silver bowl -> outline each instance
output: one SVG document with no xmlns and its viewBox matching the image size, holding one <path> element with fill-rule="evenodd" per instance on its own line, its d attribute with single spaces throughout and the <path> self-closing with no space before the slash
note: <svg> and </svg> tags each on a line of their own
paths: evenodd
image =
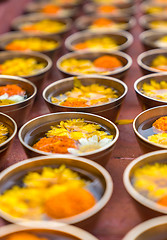
<svg viewBox="0 0 167 240">
<path fill-rule="evenodd" d="M 108 33 L 109 32 L 97 33 L 99 32 L 94 33 L 89 31 L 81 31 L 83 32 L 78 32 L 73 34 L 66 39 L 65 41 L 65 45 L 68 50 L 71 51 L 78 51 L 76 50 L 75 50 L 74 45 L 85 41 L 90 39 L 104 37 L 110 37 L 115 40 L 118 45 L 116 48 L 113 48 L 106 51 L 110 51 L 117 50 L 123 51 L 127 49 L 133 42 L 133 36 L 129 33 L 125 31 L 115 31 Z M 98 51 L 93 49 L 88 51 Z M 79 50 L 82 51 L 86 51 L 84 50 Z"/>
<path fill-rule="evenodd" d="M 158 151 L 154 152 L 148 153 L 139 157 L 131 162 L 127 167 L 124 172 L 123 179 L 124 185 L 127 191 L 133 199 L 134 199 L 139 203 L 150 210 L 151 208 L 153 214 L 157 214 L 156 212 L 163 214 L 167 214 L 167 207 L 162 206 L 140 194 L 134 187 L 132 183 L 134 174 L 134 172 L 136 169 L 141 167 L 147 164 L 162 163 L 167 163 L 167 151 Z M 145 209 L 144 207 L 143 210 Z"/>
<path fill-rule="evenodd" d="M 79 30 L 86 30 L 93 32 L 102 32 L 105 31 L 101 29 L 95 30 L 88 29 L 88 28 L 92 23 L 95 20 L 99 18 L 100 18 L 100 16 L 94 15 L 92 16 L 82 16 L 76 19 L 75 24 L 76 28 Z M 129 20 L 129 17 L 125 16 L 111 16 L 107 18 L 117 23 L 124 23 L 124 27 L 117 30 L 130 30 L 136 23 L 136 21 L 134 17 L 131 17 Z M 108 32 L 111 32 L 116 29 L 108 29 Z"/>
<path fill-rule="evenodd" d="M 51 102 L 51 97 L 53 96 L 57 96 L 61 94 L 71 90 L 73 88 L 74 84 L 74 79 L 73 77 L 60 80 L 57 81 L 51 84 L 44 89 L 43 93 L 43 97 L 49 108 L 51 112 L 76 112 L 74 111 L 80 112 L 84 112 L 96 114 L 107 118 L 111 120 L 111 121 L 115 121 L 119 112 L 122 103 L 127 93 L 128 89 L 126 85 L 121 81 L 114 78 L 109 77 L 91 76 L 92 77 L 88 76 L 83 77 L 81 76 L 77 78 L 81 81 L 81 83 L 84 85 L 98 84 L 101 85 L 115 89 L 119 93 L 119 97 L 113 101 L 109 103 L 103 104 L 99 106 L 85 107 L 78 108 L 74 107 L 67 107 L 58 105 Z"/>
<path fill-rule="evenodd" d="M 11 26 L 14 30 L 18 30 L 24 32 L 26 31 L 22 30 L 22 25 L 26 23 L 34 23 L 45 19 L 56 20 L 65 24 L 66 25 L 65 29 L 59 32 L 55 33 L 36 33 L 36 35 L 43 35 L 53 37 L 58 36 L 56 35 L 63 36 L 68 33 L 71 29 L 71 23 L 72 25 L 71 19 L 58 18 L 53 16 L 47 16 L 44 14 L 36 13 L 32 13 L 34 14 L 29 14 L 20 16 L 14 19 L 11 25 Z M 29 34 L 35 33 L 33 32 L 26 32 L 27 36 Z"/>
<path fill-rule="evenodd" d="M 140 37 L 140 39 L 142 43 L 147 50 L 152 49 L 158 48 L 167 49 L 167 43 L 166 46 L 159 45 L 157 42 L 159 39 L 165 36 L 167 36 L 167 31 L 165 32 L 149 30 L 142 32 L 139 37 Z"/>
<path fill-rule="evenodd" d="M 163 81 L 167 82 L 167 73 L 156 73 L 154 74 L 150 74 L 142 77 L 136 80 L 134 84 L 134 88 L 139 102 L 144 110 L 146 109 L 155 107 L 163 105 L 167 105 L 167 101 L 160 100 L 150 97 L 145 94 L 141 92 L 142 87 L 144 83 L 150 83 L 150 80 L 154 80 L 159 83 L 159 82 Z"/>
<path fill-rule="evenodd" d="M 6 45 L 13 41 L 13 40 L 20 39 L 26 39 L 34 37 L 37 37 L 35 34 L 31 34 L 27 35 L 26 33 L 17 31 L 10 32 L 6 33 L 0 36 L 0 49 L 2 50 L 6 50 Z M 56 48 L 49 50 L 42 51 L 40 52 L 48 56 L 52 59 L 53 59 L 55 54 L 59 54 L 60 50 L 62 46 L 62 42 L 58 36 L 52 37 L 50 37 L 42 35 L 38 35 L 38 38 L 43 39 L 41 40 L 46 40 L 53 41 L 58 43 L 58 46 Z M 33 52 L 30 50 L 25 50 L 27 51 L 22 51 L 25 52 Z M 37 50 L 36 52 L 38 53 Z M 20 52 L 19 50 L 18 52 Z"/>
<path fill-rule="evenodd" d="M 24 76 L 19 76 L 27 79 L 36 85 L 38 88 L 42 86 L 43 81 L 46 79 L 47 75 L 51 69 L 52 65 L 52 60 L 47 56 L 41 53 L 32 52 L 28 53 L 19 52 L 15 51 L 3 51 L 1 52 L 0 53 L 0 64 L 1 64 L 7 60 L 10 60 L 18 57 L 25 58 L 32 58 L 30 57 L 37 59 L 38 61 L 46 64 L 46 67 L 38 71 L 38 73 L 30 75 Z"/>
<path fill-rule="evenodd" d="M 74 17 L 76 13 L 76 9 L 73 7 L 72 9 L 71 6 L 69 6 L 65 4 L 66 5 L 58 5 L 63 9 L 63 13 L 54 13 L 50 14 L 44 13 L 42 13 L 47 15 L 45 16 L 52 16 L 64 18 L 70 18 Z M 25 9 L 26 12 L 31 13 L 41 13 L 41 10 L 47 5 L 53 4 L 53 5 L 57 6 L 57 4 L 55 3 L 41 2 L 37 3 L 39 2 L 30 2 Z"/>
<path fill-rule="evenodd" d="M 130 16 L 134 14 L 134 6 L 129 6 L 126 4 L 117 4 L 116 2 L 112 4 L 108 4 L 117 8 L 118 8 L 118 12 L 106 13 L 107 12 L 103 13 L 98 13 L 97 10 L 100 5 L 101 4 L 97 4 L 89 3 L 85 4 L 84 9 L 85 13 L 88 14 L 97 14 L 95 15 L 106 17 L 106 16 L 110 17 L 111 15 L 114 16 Z"/>
<path fill-rule="evenodd" d="M 151 219 L 140 224 L 135 227 L 128 233 L 126 235 L 122 240 L 150 240 L 148 239 L 163 240 L 165 236 L 166 238 L 167 232 L 167 218 L 166 216 L 162 216 L 160 217 Z"/>
<path fill-rule="evenodd" d="M 159 7 L 163 9 L 164 7 L 165 9 L 167 5 L 164 3 L 165 4 L 161 3 L 152 3 L 149 1 L 147 1 L 140 4 L 141 11 L 145 14 L 155 16 L 161 16 L 165 15 L 164 16 L 166 15 L 166 11 L 156 12 L 148 13 L 148 10 L 152 7 L 157 8 L 155 7 Z"/>
<path fill-rule="evenodd" d="M 0 144 L 0 156 L 2 156 L 8 149 L 12 141 L 16 134 L 17 130 L 17 126 L 14 120 L 9 116 L 5 114 L 0 112 L 0 122 L 6 126 L 7 128 L 8 126 L 9 131 L 9 135 L 8 139 L 4 142 Z"/>
<path fill-rule="evenodd" d="M 35 157 L 33 156 L 46 155 L 54 155 L 51 153 L 45 152 L 37 150 L 32 147 L 34 141 L 36 137 L 47 132 L 50 128 L 50 126 L 63 120 L 64 121 L 68 119 L 75 119 L 79 118 L 99 124 L 109 131 L 109 133 L 113 135 L 113 139 L 110 144 L 108 144 L 105 146 L 101 148 L 94 151 L 80 154 L 79 156 L 85 157 L 95 161 L 102 165 L 104 165 L 109 161 L 114 146 L 117 141 L 119 136 L 119 132 L 117 127 L 110 121 L 102 117 L 93 114 L 87 113 L 69 112 L 65 112 L 63 113 L 53 113 L 41 116 L 33 119 L 28 122 L 22 126 L 18 134 L 20 142 L 21 142 L 28 156 Z"/>
<path fill-rule="evenodd" d="M 68 53 L 58 59 L 57 63 L 57 67 L 61 72 L 63 75 L 63 77 L 66 77 L 78 75 L 84 75 L 82 74 L 77 74 L 71 73 L 64 71 L 62 67 L 61 66 L 62 61 L 63 61 L 70 58 L 83 59 L 93 60 L 101 56 L 105 55 L 114 56 L 118 58 L 123 64 L 123 67 L 120 68 L 109 72 L 109 73 L 101 75 L 102 76 L 108 75 L 119 79 L 122 79 L 125 75 L 128 70 L 131 66 L 132 64 L 132 60 L 130 56 L 120 51 L 107 52 L 95 52 L 87 51 L 81 52 L 83 51 L 80 51 L 76 52 Z"/>
<path fill-rule="evenodd" d="M 74 224 L 77 226 L 85 228 L 90 227 L 94 227 L 97 217 L 100 212 L 105 206 L 110 199 L 113 191 L 113 183 L 110 175 L 103 167 L 96 163 L 85 158 L 75 157 L 71 155 L 67 155 L 55 154 L 57 155 L 39 157 L 25 160 L 15 164 L 9 167 L 0 173 L 0 195 L 6 190 L 11 188 L 15 185 L 18 185 L 23 178 L 26 174 L 32 171 L 41 171 L 43 167 L 48 166 L 53 168 L 61 166 L 63 164 L 67 167 L 77 172 L 84 179 L 89 180 L 92 184 L 90 188 L 91 192 L 95 194 L 97 201 L 95 205 L 89 209 L 81 213 L 74 216 L 61 219 L 50 219 L 53 223 L 57 223 Z M 0 216 L 6 220 L 10 222 L 16 223 L 20 223 L 26 225 L 26 219 L 19 217 L 15 217 L 10 214 L 6 213 L 0 209 Z M 47 226 L 49 224 L 48 220 L 43 220 Z"/>
<path fill-rule="evenodd" d="M 166 21 L 167 23 L 167 16 L 165 15 L 166 16 L 162 15 L 158 16 L 146 15 L 142 15 L 144 16 L 140 17 L 139 22 L 142 28 L 146 30 L 151 29 L 157 31 L 157 32 L 159 31 L 163 32 L 161 31 L 167 31 L 167 26 L 164 28 L 152 28 L 150 25 L 151 22 L 156 21 Z"/>
<path fill-rule="evenodd" d="M 89 233 L 84 230 L 74 226 L 67 225 L 67 224 L 51 222 L 52 221 L 44 222 L 40 221 L 36 222 L 32 221 L 26 221 L 28 222 L 23 222 L 18 225 L 15 224 L 11 224 L 6 226 L 0 227 L 0 238 L 1 240 L 11 235 L 12 234 L 19 233 L 23 233 L 27 232 L 36 235 L 40 234 L 38 235 L 41 237 L 46 237 L 50 239 L 57 238 L 55 239 L 59 240 L 65 237 L 69 240 L 73 240 L 75 236 L 75 238 L 83 240 L 98 240 L 98 239 Z"/>
<path fill-rule="evenodd" d="M 19 86 L 26 91 L 27 98 L 23 101 L 13 104 L 0 106 L 0 112 L 7 114 L 15 120 L 18 126 L 18 127 L 22 126 L 25 122 L 33 105 L 37 93 L 37 89 L 35 85 L 29 81 L 25 79 L 18 77 L 14 76 L 0 75 L 0 86 L 3 86 L 9 84 L 15 84 Z"/>
<path fill-rule="evenodd" d="M 167 105 L 163 106 L 160 106 L 148 109 L 139 114 L 134 120 L 133 125 L 133 129 L 134 131 L 140 146 L 144 153 L 145 152 L 155 151 L 158 150 L 167 149 L 167 146 L 158 144 L 151 142 L 144 136 L 140 133 L 139 132 L 139 127 L 141 128 L 142 125 L 145 121 L 145 123 L 148 121 L 150 125 L 157 119 L 163 116 L 166 116 L 167 114 Z M 146 132 L 145 134 L 147 134 Z"/>
<path fill-rule="evenodd" d="M 47 4 L 45 3 L 50 4 L 55 4 L 59 6 L 65 6 L 73 8 L 73 7 L 77 7 L 81 5 L 82 5 L 83 1 L 81 0 L 70 1 L 67 3 L 68 2 L 64 3 L 62 1 L 62 3 L 56 0 L 36 0 L 35 2 L 39 4 L 44 3 L 42 4 Z"/>
<path fill-rule="evenodd" d="M 130 7 L 134 5 L 134 0 L 111 0 L 111 2 L 103 0 L 102 2 L 102 0 L 99 2 L 98 0 L 98 2 L 94 0 L 91 1 L 95 4 L 103 5 L 101 4 L 105 5 L 110 4 L 116 4 L 120 6 L 123 6 L 121 5 L 125 6 Z"/>
<path fill-rule="evenodd" d="M 143 73 L 143 74 L 158 73 L 164 73 L 167 71 L 163 71 L 150 67 L 150 66 L 152 62 L 157 56 L 162 55 L 166 57 L 167 57 L 167 49 L 152 49 L 154 50 L 150 50 L 142 53 L 138 56 L 137 61 L 137 62 L 141 69 Z"/>
</svg>

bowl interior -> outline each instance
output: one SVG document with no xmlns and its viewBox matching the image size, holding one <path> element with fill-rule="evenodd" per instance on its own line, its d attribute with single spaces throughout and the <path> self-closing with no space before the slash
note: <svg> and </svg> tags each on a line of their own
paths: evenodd
<svg viewBox="0 0 167 240">
<path fill-rule="evenodd" d="M 152 48 L 157 48 L 157 47 L 161 48 L 157 42 L 158 40 L 165 36 L 167 36 L 167 34 L 166 33 L 152 32 L 148 33 L 146 32 L 145 34 L 141 34 L 143 43 Z M 163 47 L 163 48 L 167 48 L 167 47 Z"/>
<path fill-rule="evenodd" d="M 147 65 L 146 66 L 151 68 L 152 61 L 157 57 L 161 55 L 165 56 L 166 58 L 167 56 L 167 52 L 159 52 L 155 53 L 157 52 L 152 53 L 148 53 L 147 55 L 147 51 L 146 53 L 141 60 L 143 64 Z M 160 71 L 155 69 L 154 69 L 154 71 Z"/>
<path fill-rule="evenodd" d="M 4 145 L 5 144 L 7 143 L 5 142 L 11 141 L 8 139 L 11 139 L 16 130 L 16 128 L 14 122 L 6 115 L 0 113 L 0 123 L 1 123 L 7 127 L 9 132 L 8 135 L 8 137 L 6 141 L 1 144 L 0 143 L 0 147 Z"/>
</svg>

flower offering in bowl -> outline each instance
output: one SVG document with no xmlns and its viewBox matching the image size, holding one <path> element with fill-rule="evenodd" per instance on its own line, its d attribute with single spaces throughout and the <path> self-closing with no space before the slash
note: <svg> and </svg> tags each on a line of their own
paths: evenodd
<svg viewBox="0 0 167 240">
<path fill-rule="evenodd" d="M 157 31 L 167 31 L 167 17 L 162 15 L 163 16 L 155 16 L 149 15 L 145 15 L 143 16 L 139 19 L 139 21 L 140 23 L 143 28 L 147 30 L 147 29 L 151 29 Z"/>
<path fill-rule="evenodd" d="M 0 203 L 1 207 L 0 212 L 1 217 L 11 222 L 17 223 L 22 222 L 25 226 L 27 220 L 40 221 L 44 221 L 49 225 L 48 221 L 61 222 L 68 224 L 75 224 L 79 226 L 85 226 L 91 223 L 93 227 L 93 222 L 97 217 L 97 215 L 110 199 L 113 188 L 112 180 L 108 172 L 100 165 L 84 158 L 81 158 L 68 155 L 68 156 L 58 154 L 53 156 L 47 156 L 24 160 L 19 163 L 15 164 L 3 171 L 0 175 L 1 182 L 0 187 Z M 11 202 L 11 195 L 13 200 Z"/>
<path fill-rule="evenodd" d="M 0 75 L 0 112 L 7 114 L 15 120 L 19 128 L 25 122 L 34 102 L 37 92 L 37 90 L 34 84 L 29 81 L 25 79 L 13 76 Z"/>
<path fill-rule="evenodd" d="M 78 52 L 70 53 L 66 54 L 60 58 L 57 62 L 57 66 L 60 71 L 66 76 L 67 74 L 68 76 L 75 75 L 81 75 L 94 74 L 107 75 L 116 77 L 120 78 L 124 76 L 126 72 L 130 67 L 132 63 L 131 57 L 128 55 L 122 52 L 117 51 L 115 52 L 96 52 L 86 51 L 84 52 Z"/>
<path fill-rule="evenodd" d="M 19 139 L 23 145 L 28 155 L 32 156 L 45 155 L 49 155 L 57 153 L 69 154 L 70 153 L 75 155 L 84 156 L 100 163 L 101 164 L 105 164 L 109 159 L 113 148 L 118 138 L 119 133 L 117 127 L 110 121 L 102 117 L 88 113 L 65 112 L 63 113 L 54 113 L 45 115 L 34 119 L 30 121 L 23 125 L 19 132 Z"/>
<path fill-rule="evenodd" d="M 9 116 L 5 114 L 0 112 L 0 156 L 5 153 L 8 149 L 12 141 L 16 134 L 17 130 L 17 126 L 14 120 Z"/>
<path fill-rule="evenodd" d="M 86 50 L 93 51 L 106 51 L 121 50 L 125 50 L 132 44 L 133 40 L 133 38 L 131 34 L 125 31 L 118 31 L 110 33 L 106 32 L 102 33 L 91 33 L 88 31 L 84 31 L 76 33 L 75 33 L 70 36 L 66 39 L 65 44 L 66 48 L 71 51 L 88 51 Z"/>
<path fill-rule="evenodd" d="M 37 86 L 39 87 L 42 85 L 43 81 L 46 77 L 52 66 L 52 62 L 50 58 L 47 56 L 41 53 L 36 53 L 34 52 L 28 53 L 13 51 L 3 51 L 5 52 L 0 52 L 0 74 L 5 75 L 10 75 L 24 77 L 32 82 Z"/>
<path fill-rule="evenodd" d="M 166 159 L 167 155 L 167 151 L 155 151 L 157 152 L 152 152 L 139 157 L 130 163 L 125 170 L 124 175 L 124 184 L 129 194 L 138 202 L 148 208 L 156 212 L 156 211 L 160 213 L 167 214 L 167 173 L 166 175 L 167 169 L 167 163 Z"/>
<path fill-rule="evenodd" d="M 162 149 L 166 149 L 167 147 L 167 133 L 165 127 L 167 123 L 167 113 L 167 105 L 163 106 L 160 106 L 152 108 L 141 113 L 136 117 L 133 123 L 133 128 L 140 145 L 143 150 L 148 152 L 149 151 L 157 150 Z"/>
<path fill-rule="evenodd" d="M 127 91 L 127 86 L 123 82 L 111 77 L 89 76 L 80 77 L 73 77 L 60 80 L 53 83 L 44 89 L 43 96 L 51 112 L 64 112 L 68 111 L 88 112 L 100 115 L 109 119 L 115 122 L 122 103 L 126 95 Z"/>
<path fill-rule="evenodd" d="M 101 4 L 117 4 L 121 5 L 125 4 L 125 5 L 129 6 L 133 5 L 133 1 L 131 0 L 93 0 L 93 2 L 100 5 Z"/>
<path fill-rule="evenodd" d="M 162 105 L 167 105 L 167 74 L 161 73 L 157 73 L 153 74 L 150 74 L 142 77 L 137 80 L 134 85 L 134 88 L 136 92 L 138 99 L 141 104 L 143 108 L 143 110 L 154 107 Z"/>
<path fill-rule="evenodd" d="M 161 3 L 162 4 L 158 3 L 160 4 L 156 3 L 152 3 L 152 4 L 148 2 L 141 4 L 141 8 L 143 13 L 146 14 L 156 16 L 160 16 L 164 15 L 165 16 L 167 12 L 167 4 L 163 3 L 165 4 Z"/>
</svg>

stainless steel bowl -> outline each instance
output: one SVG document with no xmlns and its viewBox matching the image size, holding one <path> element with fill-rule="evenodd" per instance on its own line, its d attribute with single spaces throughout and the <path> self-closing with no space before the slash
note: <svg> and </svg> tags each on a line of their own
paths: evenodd
<svg viewBox="0 0 167 240">
<path fill-rule="evenodd" d="M 13 41 L 14 40 L 19 39 L 26 39 L 34 37 L 38 37 L 34 34 L 31 34 L 27 35 L 26 33 L 17 31 L 10 32 L 6 33 L 0 36 L 0 49 L 2 50 L 6 50 L 6 45 Z M 62 42 L 58 36 L 54 37 L 55 38 L 42 35 L 38 35 L 39 38 L 43 40 L 47 40 L 57 42 L 58 44 L 59 45 L 55 48 L 50 50 L 41 51 L 41 53 L 45 54 L 51 58 L 52 59 L 54 58 L 55 54 L 59 54 L 60 50 L 62 46 Z M 32 52 L 31 50 L 27 50 L 25 51 L 21 51 L 24 52 Z M 19 50 L 18 52 L 20 52 Z"/>
<path fill-rule="evenodd" d="M 138 56 L 137 61 L 137 62 L 141 69 L 143 73 L 143 74 L 158 73 L 165 73 L 165 71 L 161 71 L 157 69 L 150 67 L 150 66 L 152 62 L 157 56 L 162 55 L 166 57 L 167 57 L 167 49 L 152 49 L 154 50 L 150 50 L 142 53 Z"/>
<path fill-rule="evenodd" d="M 41 116 L 33 119 L 28 122 L 22 126 L 18 134 L 20 142 L 21 142 L 28 156 L 50 155 L 54 155 L 51 153 L 44 152 L 33 148 L 32 146 L 35 139 L 40 134 L 46 132 L 50 129 L 50 126 L 54 125 L 59 122 L 63 120 L 64 121 L 68 119 L 77 119 L 79 118 L 99 124 L 109 131 L 109 133 L 113 135 L 113 139 L 110 144 L 107 144 L 106 146 L 91 152 L 83 153 L 78 156 L 80 156 L 88 158 L 95 161 L 102 165 L 105 165 L 108 161 L 110 159 L 111 153 L 115 144 L 117 141 L 119 136 L 119 132 L 117 127 L 110 121 L 102 117 L 93 114 L 87 113 L 69 112 L 65 112 L 63 113 L 54 113 Z"/>
<path fill-rule="evenodd" d="M 78 30 L 86 30 L 86 29 L 92 32 L 100 32 L 105 31 L 101 29 L 95 30 L 88 29 L 90 25 L 91 25 L 93 21 L 101 17 L 96 15 L 95 15 L 93 16 L 82 16 L 76 19 L 75 24 L 75 25 Z M 117 23 L 124 23 L 124 27 L 117 30 L 130 30 L 136 23 L 136 21 L 134 17 L 131 17 L 129 20 L 129 17 L 125 16 L 111 16 L 107 18 Z M 108 29 L 108 32 L 111 32 L 116 29 Z"/>
<path fill-rule="evenodd" d="M 53 13 L 49 14 L 49 13 L 47 14 L 46 12 L 46 16 L 52 16 L 64 18 L 70 18 L 74 17 L 76 13 L 76 9 L 73 7 L 72 9 L 71 6 L 64 4 L 66 5 L 59 5 L 63 10 L 63 12 L 59 13 Z M 57 4 L 55 3 L 49 2 L 51 3 L 45 2 L 31 2 L 26 6 L 25 11 L 29 13 L 42 13 L 41 11 L 45 6 L 49 5 L 53 5 L 57 6 Z M 44 12 L 43 14 L 45 14 Z"/>
<path fill-rule="evenodd" d="M 74 111 L 81 112 L 86 112 L 96 114 L 107 118 L 111 120 L 111 121 L 115 121 L 119 112 L 122 103 L 127 93 L 128 89 L 126 85 L 121 81 L 114 78 L 109 77 L 91 76 L 92 77 L 88 76 L 83 77 L 81 76 L 77 78 L 81 81 L 81 83 L 84 85 L 98 84 L 101 85 L 111 88 L 115 89 L 118 93 L 119 97 L 113 101 L 109 103 L 100 105 L 101 106 L 84 107 L 80 108 L 72 107 L 67 107 L 58 105 L 51 102 L 51 97 L 53 96 L 57 96 L 71 90 L 73 88 L 74 84 L 74 79 L 73 77 L 60 80 L 57 81 L 51 84 L 44 89 L 43 93 L 43 97 L 49 108 L 51 112 L 76 112 Z"/>
<path fill-rule="evenodd" d="M 18 126 L 18 127 L 22 126 L 25 122 L 32 107 L 37 93 L 37 89 L 35 85 L 29 81 L 25 79 L 18 77 L 14 76 L 0 75 L 0 86 L 3 86 L 9 84 L 15 84 L 19 86 L 26 91 L 27 98 L 23 101 L 13 104 L 0 106 L 0 112 L 7 114 L 15 120 Z"/>
<path fill-rule="evenodd" d="M 162 216 L 160 217 L 151 219 L 140 224 L 133 228 L 123 239 L 124 240 L 148 240 L 152 239 L 157 240 L 164 240 L 164 236 L 165 238 L 167 234 L 167 218 L 166 216 Z"/>
<path fill-rule="evenodd" d="M 84 2 L 82 0 L 68 1 L 68 4 L 66 1 L 64 4 L 63 0 L 61 3 L 61 1 L 53 0 L 36 0 L 35 3 L 36 1 L 39 5 L 40 3 L 55 4 L 61 6 L 67 6 L 72 8 L 78 6 L 79 6 Z"/>
<path fill-rule="evenodd" d="M 0 227 L 0 238 L 1 240 L 11 235 L 12 234 L 19 233 L 23 233 L 27 232 L 42 237 L 46 237 L 50 239 L 54 238 L 58 240 L 64 239 L 64 237 L 68 239 L 69 240 L 74 240 L 74 238 L 82 240 L 98 240 L 98 239 L 89 233 L 84 230 L 77 227 L 61 223 L 48 221 L 49 222 L 43 222 L 41 221 L 37 222 L 31 221 L 27 221 L 29 222 L 23 222 L 18 225 L 12 224 L 6 226 Z"/>
<path fill-rule="evenodd" d="M 153 122 L 157 119 L 163 116 L 167 116 L 167 105 L 163 106 L 160 106 L 152 108 L 148 110 L 144 111 L 137 116 L 134 120 L 133 125 L 133 129 L 136 135 L 138 141 L 143 152 L 148 152 L 163 149 L 167 149 L 167 146 L 158 144 L 151 142 L 138 131 L 139 127 L 146 121 L 150 121 Z"/>
<path fill-rule="evenodd" d="M 76 157 L 69 155 L 65 155 L 58 154 L 51 156 L 46 156 L 24 160 L 9 167 L 0 173 L 0 195 L 6 190 L 11 188 L 15 185 L 18 185 L 23 177 L 28 173 L 32 171 L 41 171 L 43 167 L 47 166 L 56 168 L 63 164 L 67 167 L 77 172 L 84 179 L 88 180 L 92 183 L 91 187 L 91 191 L 95 194 L 97 201 L 95 205 L 89 209 L 81 213 L 74 216 L 61 219 L 58 220 L 59 223 L 72 224 L 85 228 L 91 225 L 92 229 L 97 219 L 97 216 L 100 212 L 105 206 L 110 199 L 113 191 L 113 183 L 110 175 L 103 167 L 98 164 L 94 162 L 84 158 Z M 0 209 L 0 216 L 10 222 L 16 223 L 20 223 L 25 225 L 26 219 L 17 217 L 13 217 L 12 215 L 6 213 Z M 57 223 L 57 219 L 49 219 L 53 221 L 51 222 Z M 47 220 L 43 220 L 47 226 L 49 224 Z"/>
<path fill-rule="evenodd" d="M 65 24 L 66 25 L 65 29 L 59 32 L 55 33 L 48 33 L 44 34 L 40 33 L 36 33 L 36 35 L 43 35 L 47 36 L 54 37 L 58 35 L 63 36 L 68 33 L 71 29 L 71 25 L 72 25 L 71 19 L 58 18 L 53 16 L 46 16 L 45 14 L 35 13 L 33 14 L 29 14 L 20 16 L 14 19 L 11 25 L 11 27 L 15 30 L 17 30 L 25 32 L 25 31 L 22 30 L 22 25 L 28 23 L 34 23 L 45 19 L 56 20 Z M 35 33 L 33 32 L 26 32 L 27 36 L 29 34 Z"/>
<path fill-rule="evenodd" d="M 52 65 L 52 60 L 47 56 L 41 53 L 34 53 L 36 52 L 26 53 L 14 51 L 3 51 L 1 52 L 0 53 L 0 63 L 1 65 L 4 61 L 9 60 L 20 57 L 23 58 L 32 58 L 30 57 L 37 59 L 38 61 L 46 64 L 46 67 L 38 71 L 38 73 L 30 75 L 24 76 L 18 76 L 25 78 L 29 80 L 37 86 L 38 88 L 41 87 L 43 82 L 47 76 L 47 75 L 51 69 Z"/>
<path fill-rule="evenodd" d="M 154 21 L 166 21 L 167 23 L 167 16 L 165 15 L 166 16 L 162 15 L 158 16 L 146 15 L 142 15 L 144 16 L 140 17 L 139 22 L 142 28 L 146 30 L 151 29 L 157 31 L 167 31 L 167 26 L 164 28 L 152 28 L 152 26 L 150 26 L 150 23 Z"/>
<path fill-rule="evenodd" d="M 82 74 L 75 74 L 64 71 L 62 67 L 61 66 L 62 61 L 63 61 L 70 58 L 83 59 L 94 60 L 99 57 L 105 55 L 114 56 L 116 57 L 122 62 L 123 66 L 123 67 L 113 71 L 111 71 L 107 74 L 100 75 L 102 76 L 106 75 L 114 77 L 120 79 L 122 79 L 125 75 L 127 71 L 131 66 L 132 64 L 132 60 L 130 56 L 125 53 L 119 51 L 107 52 L 96 52 L 86 51 L 82 52 L 82 51 L 80 52 L 74 52 L 66 54 L 58 59 L 57 64 L 57 68 L 60 70 L 64 77 L 78 75 L 84 75 Z"/>
<path fill-rule="evenodd" d="M 158 48 L 167 49 L 167 43 L 166 46 L 159 45 L 157 41 L 162 38 L 162 37 L 167 36 L 167 31 L 165 32 L 149 30 L 142 32 L 139 37 L 140 37 L 140 39 L 142 43 L 147 50 L 152 49 Z"/>
<path fill-rule="evenodd" d="M 127 49 L 133 42 L 133 36 L 129 33 L 125 31 L 115 31 L 108 33 L 110 32 L 96 33 L 92 33 L 89 31 L 81 31 L 83 32 L 78 32 L 73 34 L 70 36 L 65 40 L 65 44 L 66 48 L 70 51 L 77 51 L 74 47 L 74 45 L 91 39 L 105 37 L 110 37 L 114 40 L 115 40 L 118 45 L 117 47 L 107 50 L 108 51 L 118 50 L 123 51 Z M 97 52 L 96 51 L 98 50 L 94 49 L 89 49 L 89 51 Z M 86 51 L 84 50 L 79 50 L 82 51 Z"/>
<path fill-rule="evenodd" d="M 154 152 L 148 153 L 139 157 L 131 162 L 127 167 L 124 172 L 123 178 L 124 184 L 125 187 L 127 191 L 131 196 L 134 199 L 139 203 L 147 208 L 148 208 L 154 211 L 156 215 L 156 212 L 163 214 L 167 214 L 167 207 L 162 206 L 140 194 L 134 187 L 132 183 L 134 174 L 134 172 L 136 169 L 141 167 L 147 164 L 162 163 L 167 163 L 167 151 L 158 151 Z"/>
<path fill-rule="evenodd" d="M 7 126 L 9 131 L 9 135 L 8 139 L 4 142 L 0 144 L 0 156 L 5 153 L 6 153 L 6 152 L 10 145 L 13 139 L 16 134 L 17 130 L 17 126 L 15 122 L 12 118 L 5 114 L 0 112 L 0 122 L 6 126 L 6 128 Z"/>
<path fill-rule="evenodd" d="M 142 77 L 136 80 L 134 84 L 134 88 L 139 102 L 144 110 L 149 108 L 156 107 L 162 105 L 167 105 L 167 101 L 160 100 L 150 97 L 145 94 L 141 92 L 143 84 L 146 83 L 150 83 L 150 80 L 154 80 L 159 83 L 159 82 L 163 81 L 167 82 L 167 73 L 156 73 L 154 74 L 150 74 Z"/>
<path fill-rule="evenodd" d="M 164 16 L 166 15 L 166 11 L 162 11 L 158 12 L 159 11 L 154 11 L 151 13 L 148 12 L 150 8 L 162 8 L 162 10 L 166 8 L 167 4 L 166 6 L 165 2 L 163 3 L 151 3 L 150 1 L 146 1 L 142 3 L 141 3 L 140 7 L 142 12 L 145 14 L 151 15 L 154 16 Z"/>
</svg>

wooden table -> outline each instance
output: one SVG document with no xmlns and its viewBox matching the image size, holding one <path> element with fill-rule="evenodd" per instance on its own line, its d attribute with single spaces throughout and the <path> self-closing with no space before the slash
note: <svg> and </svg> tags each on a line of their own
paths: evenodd
<svg viewBox="0 0 167 240">
<path fill-rule="evenodd" d="M 96 227 L 92 232 L 97 237 L 101 240 L 121 240 L 126 233 L 135 226 L 148 218 L 152 218 L 150 214 L 143 218 L 140 214 L 133 201 L 126 191 L 123 184 L 122 177 L 125 168 L 133 159 L 141 155 L 142 153 L 134 135 L 132 124 L 128 124 L 126 125 L 119 125 L 118 127 L 120 131 L 120 136 L 115 148 L 112 156 L 106 168 L 112 176 L 114 184 L 114 191 L 111 199 L 107 205 L 103 210 Z M 134 43 L 127 52 L 133 59 L 133 64 L 126 77 L 125 82 L 128 86 L 129 90 L 120 112 L 119 119 L 133 119 L 142 111 L 137 100 L 133 87 L 134 81 L 142 75 L 136 61 L 138 55 L 144 50 L 139 40 L 139 35 L 142 30 L 138 24 L 131 31 L 134 37 Z M 9 31 L 11 20 L 22 13 L 24 6 L 31 0 L 9 0 L 0 3 L 0 34 Z M 6 156 L 1 159 L 0 170 L 4 169 L 12 164 L 27 158 L 27 157 L 17 137 L 16 136 L 7 156 Z M 28 120 L 43 114 L 50 113 L 42 98 L 41 94 L 39 95 L 35 103 Z M 44 87 L 62 76 L 57 74 L 57 71 L 55 67 L 54 70 L 43 87 Z M 140 16 L 139 7 L 138 9 L 139 4 L 137 1 L 136 6 L 137 11 L 136 17 Z M 2 219 L 0 219 L 0 225 L 8 224 Z"/>
</svg>

